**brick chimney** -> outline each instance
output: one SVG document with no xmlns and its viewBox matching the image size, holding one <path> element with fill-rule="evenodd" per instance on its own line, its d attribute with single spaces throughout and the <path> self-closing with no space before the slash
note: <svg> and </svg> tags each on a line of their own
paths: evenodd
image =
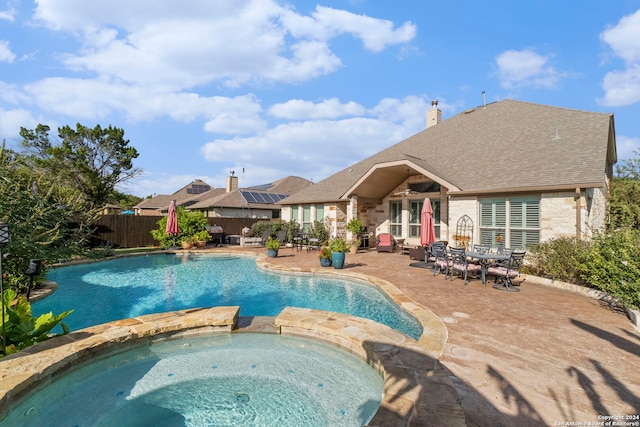
<svg viewBox="0 0 640 427">
<path fill-rule="evenodd" d="M 231 175 L 227 177 L 226 182 L 226 192 L 230 192 L 238 188 L 238 177 L 234 175 L 235 171 L 230 171 Z"/>
<path fill-rule="evenodd" d="M 441 122 L 441 117 L 442 113 L 440 109 L 436 106 L 438 105 L 438 100 L 433 100 L 431 104 L 433 108 L 427 111 L 426 116 L 426 127 L 428 128 L 438 124 Z"/>
</svg>

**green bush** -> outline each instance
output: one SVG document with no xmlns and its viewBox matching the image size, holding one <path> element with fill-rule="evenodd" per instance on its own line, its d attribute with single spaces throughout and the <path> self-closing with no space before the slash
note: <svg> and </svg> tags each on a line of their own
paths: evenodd
<svg viewBox="0 0 640 427">
<path fill-rule="evenodd" d="M 195 211 L 193 212 L 185 210 L 183 206 L 177 206 L 177 217 L 179 233 L 175 240 L 178 245 L 184 240 L 192 240 L 194 235 L 204 230 L 208 223 L 207 219 L 205 217 L 201 212 Z M 173 245 L 173 236 L 167 234 L 166 232 L 167 216 L 165 216 L 158 221 L 158 228 L 151 231 L 153 238 L 158 241 L 160 246 L 167 247 Z"/>
<path fill-rule="evenodd" d="M 321 221 L 314 221 L 309 230 L 309 236 L 313 238 L 317 238 L 320 244 L 326 244 L 329 240 L 329 231 L 327 226 L 328 225 Z"/>
<path fill-rule="evenodd" d="M 615 231 L 596 235 L 591 242 L 579 241 L 573 238 L 558 238 L 535 246 L 529 251 L 526 272 L 542 277 L 595 288 L 615 298 L 628 307 L 640 309 L 640 230 L 629 228 L 624 228 Z"/>
<path fill-rule="evenodd" d="M 528 273 L 554 280 L 583 285 L 585 284 L 581 276 L 579 266 L 585 264 L 592 243 L 580 241 L 570 237 L 562 237 L 556 239 L 550 240 L 532 247 L 528 254 L 526 270 Z"/>
<path fill-rule="evenodd" d="M 628 228 L 624 228 L 608 233 L 595 236 L 593 247 L 588 255 L 587 262 L 580 265 L 581 276 L 586 283 L 614 297 L 622 302 L 625 306 L 640 309 L 640 230 Z"/>
</svg>

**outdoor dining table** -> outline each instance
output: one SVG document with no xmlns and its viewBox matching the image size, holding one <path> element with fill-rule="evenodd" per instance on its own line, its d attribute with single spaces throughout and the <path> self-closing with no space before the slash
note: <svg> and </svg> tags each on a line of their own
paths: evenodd
<svg viewBox="0 0 640 427">
<path fill-rule="evenodd" d="M 499 254 L 487 252 L 487 253 L 470 252 L 466 252 L 466 257 L 473 259 L 478 259 L 480 263 L 481 267 L 481 280 L 483 285 L 486 285 L 486 272 L 491 261 L 505 261 L 510 259 L 510 255 L 506 254 Z"/>
</svg>

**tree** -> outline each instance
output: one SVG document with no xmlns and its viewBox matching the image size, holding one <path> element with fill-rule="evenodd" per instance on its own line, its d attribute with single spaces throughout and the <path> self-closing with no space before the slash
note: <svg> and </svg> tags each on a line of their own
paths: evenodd
<svg viewBox="0 0 640 427">
<path fill-rule="evenodd" d="M 22 144 L 30 154 L 35 166 L 49 172 L 60 185 L 79 191 L 93 208 L 101 208 L 112 198 L 116 185 L 127 181 L 139 174 L 140 170 L 133 167 L 133 160 L 139 156 L 137 150 L 129 145 L 129 140 L 124 140 L 124 130 L 110 126 L 104 129 L 98 124 L 92 129 L 78 123 L 75 130 L 68 126 L 58 128 L 59 145 L 53 144 L 49 136 L 50 126 L 39 124 L 33 131 L 21 127 L 20 134 L 23 139 Z"/>
<path fill-rule="evenodd" d="M 640 230 L 640 152 L 635 151 L 636 158 L 626 161 L 616 169 L 616 176 L 613 180 L 610 190 L 609 196 L 610 214 L 610 226 L 613 230 L 625 227 L 632 228 Z"/>
<path fill-rule="evenodd" d="M 8 224 L 11 236 L 10 242 L 7 248 L 3 248 L 3 253 L 10 253 L 11 257 L 3 261 L 3 272 L 7 274 L 6 284 L 19 290 L 26 285 L 27 280 L 24 272 L 30 259 L 43 259 L 49 263 L 69 258 L 83 252 L 92 230 L 84 225 L 88 222 L 89 213 L 78 194 L 55 185 L 49 175 L 31 167 L 29 161 L 23 155 L 4 149 L 4 143 L 0 149 L 0 219 Z"/>
</svg>

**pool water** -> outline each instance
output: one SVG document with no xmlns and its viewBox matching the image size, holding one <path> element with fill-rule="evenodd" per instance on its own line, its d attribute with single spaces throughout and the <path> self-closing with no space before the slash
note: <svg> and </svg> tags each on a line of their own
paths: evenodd
<svg viewBox="0 0 640 427">
<path fill-rule="evenodd" d="M 347 426 L 360 426 L 368 423 L 379 407 L 383 394 L 383 381 L 380 375 L 363 361 L 337 348 L 307 339 L 270 334 L 242 333 L 160 342 L 107 357 L 80 368 L 62 377 L 14 408 L 0 424 L 4 426 L 158 426 Z"/>
<path fill-rule="evenodd" d="M 234 305 L 240 306 L 240 316 L 276 316 L 287 306 L 302 307 L 337 312 L 370 319 L 401 331 L 417 340 L 423 333 L 422 325 L 375 286 L 354 280 L 343 280 L 307 274 L 281 274 L 258 269 L 254 258 L 243 256 L 232 256 L 209 254 L 160 254 L 114 259 L 95 263 L 67 266 L 50 270 L 46 277 L 59 285 L 57 291 L 47 298 L 33 303 L 32 308 L 35 315 L 50 312 L 56 314 L 69 310 L 75 311 L 63 321 L 72 331 L 115 320 L 155 313 L 199 307 Z"/>
</svg>

